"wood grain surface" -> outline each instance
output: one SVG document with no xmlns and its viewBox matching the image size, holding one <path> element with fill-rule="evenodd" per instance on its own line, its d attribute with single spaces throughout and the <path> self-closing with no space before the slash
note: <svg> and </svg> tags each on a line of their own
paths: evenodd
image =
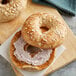
<svg viewBox="0 0 76 76">
<path fill-rule="evenodd" d="M 66 38 L 64 42 L 64 46 L 66 47 L 66 51 L 59 57 L 53 65 L 49 67 L 49 68 L 46 72 L 45 74 L 47 74 L 56 70 L 57 69 L 58 69 L 63 66 L 75 59 L 76 59 L 76 38 L 73 33 L 63 19 L 56 9 L 46 6 L 44 6 L 32 3 L 32 1 L 30 0 L 28 0 L 26 9 L 22 10 L 22 12 L 19 17 L 18 17 L 14 20 L 10 22 L 6 23 L 0 23 L 0 43 L 3 43 L 10 35 L 11 37 L 11 34 L 15 32 L 20 26 L 22 26 L 27 17 L 32 14 L 38 12 L 47 12 L 53 14 L 59 18 L 60 18 L 61 21 L 67 26 L 68 32 Z M 20 74 L 16 69 L 15 71 L 18 76 L 23 76 L 21 75 Z"/>
</svg>

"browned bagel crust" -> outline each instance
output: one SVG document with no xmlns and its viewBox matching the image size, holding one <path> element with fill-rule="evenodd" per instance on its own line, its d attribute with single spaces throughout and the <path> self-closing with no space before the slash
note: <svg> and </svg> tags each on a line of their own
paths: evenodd
<svg viewBox="0 0 76 76">
<path fill-rule="evenodd" d="M 45 63 L 42 65 L 36 66 L 28 64 L 24 62 L 18 60 L 14 55 L 15 48 L 13 44 L 16 40 L 17 42 L 17 39 L 21 36 L 21 32 L 20 31 L 16 33 L 11 42 L 10 49 L 10 57 L 12 61 L 13 64 L 17 67 L 21 69 L 27 70 L 30 71 L 38 71 L 44 69 L 49 66 L 52 62 L 54 58 L 55 51 L 54 50 L 50 56 L 50 59 Z"/>
<path fill-rule="evenodd" d="M 22 35 L 24 39 L 28 44 L 41 48 L 55 48 L 63 43 L 67 30 L 65 25 L 56 17 L 51 14 L 45 13 L 37 13 L 35 14 L 34 14 L 28 17 L 23 26 L 21 32 L 22 30 Z M 41 31 L 40 27 L 47 27 L 49 30 L 43 33 Z"/>
<path fill-rule="evenodd" d="M 8 0 L 10 1 L 6 4 L 2 4 L 0 1 L 0 22 L 6 22 L 12 20 L 17 17 L 20 13 L 22 9 L 26 7 L 27 0 Z"/>
</svg>

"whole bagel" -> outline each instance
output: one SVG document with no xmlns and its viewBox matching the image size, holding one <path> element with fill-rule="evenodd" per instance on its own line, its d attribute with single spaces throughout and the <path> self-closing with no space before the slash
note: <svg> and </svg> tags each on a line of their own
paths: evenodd
<svg viewBox="0 0 76 76">
<path fill-rule="evenodd" d="M 67 30 L 66 27 L 58 18 L 51 14 L 45 13 L 38 13 L 34 14 L 28 17 L 24 24 L 22 28 L 22 35 L 25 41 L 29 44 L 36 47 L 43 48 L 54 48 L 58 46 L 63 43 Z M 45 28 L 48 29 L 44 32 L 43 33 L 41 28 Z"/>
<path fill-rule="evenodd" d="M 26 4 L 26 0 L 0 0 L 0 22 L 6 22 L 11 20 L 18 16 L 21 11 L 25 6 Z"/>
</svg>

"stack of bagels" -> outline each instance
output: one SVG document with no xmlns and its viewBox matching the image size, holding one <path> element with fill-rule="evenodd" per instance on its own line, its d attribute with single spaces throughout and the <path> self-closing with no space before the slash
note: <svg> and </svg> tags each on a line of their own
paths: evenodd
<svg viewBox="0 0 76 76">
<path fill-rule="evenodd" d="M 15 35 L 11 41 L 10 50 L 10 56 L 12 61 L 15 66 L 21 69 L 23 69 L 31 71 L 38 71 L 46 68 L 51 64 L 54 59 L 55 55 L 55 49 L 61 45 L 63 43 L 66 36 L 67 31 L 66 27 L 61 21 L 60 19 L 55 16 L 51 14 L 38 12 L 38 13 L 33 14 L 26 19 L 24 24 L 21 30 L 15 34 Z"/>
</svg>

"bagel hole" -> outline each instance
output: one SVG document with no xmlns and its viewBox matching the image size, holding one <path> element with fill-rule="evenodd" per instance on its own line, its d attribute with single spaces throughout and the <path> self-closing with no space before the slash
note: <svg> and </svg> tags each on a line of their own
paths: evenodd
<svg viewBox="0 0 76 76">
<path fill-rule="evenodd" d="M 41 51 L 42 50 L 38 48 L 30 45 L 27 47 L 27 51 L 30 53 L 31 57 L 34 57 L 37 53 Z"/>
<path fill-rule="evenodd" d="M 0 0 L 1 5 L 2 4 L 6 4 L 10 2 L 10 0 Z"/>
<path fill-rule="evenodd" d="M 45 27 L 40 27 L 42 33 L 46 32 L 50 29 L 49 28 Z"/>
</svg>

